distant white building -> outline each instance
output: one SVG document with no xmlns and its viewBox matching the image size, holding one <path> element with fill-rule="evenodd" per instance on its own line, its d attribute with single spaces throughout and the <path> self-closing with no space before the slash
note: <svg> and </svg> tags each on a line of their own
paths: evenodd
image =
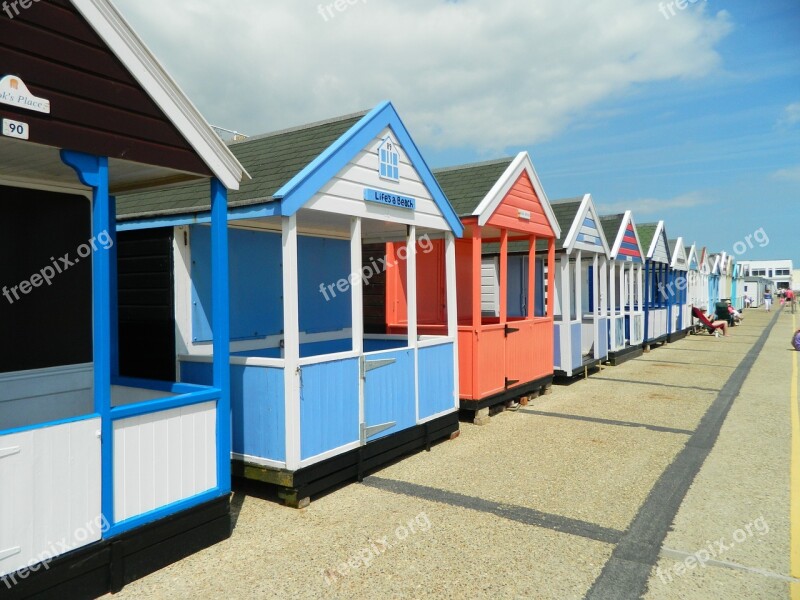
<svg viewBox="0 0 800 600">
<path fill-rule="evenodd" d="M 741 265 L 744 270 L 745 277 L 764 277 L 772 281 L 777 289 L 787 289 L 799 286 L 800 281 L 793 281 L 794 269 L 792 260 L 765 260 L 755 261 L 741 261 Z"/>
</svg>

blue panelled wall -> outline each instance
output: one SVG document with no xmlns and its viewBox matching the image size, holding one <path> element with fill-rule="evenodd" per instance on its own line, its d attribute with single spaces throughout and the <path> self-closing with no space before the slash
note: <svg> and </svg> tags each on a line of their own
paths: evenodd
<svg viewBox="0 0 800 600">
<path fill-rule="evenodd" d="M 263 338 L 283 334 L 283 307 L 281 233 L 255 231 L 230 228 L 230 253 L 234 258 L 230 269 L 231 337 L 232 341 Z M 347 280 L 350 272 L 350 249 L 348 241 L 299 235 L 298 245 L 299 273 L 300 308 L 300 330 L 308 334 L 338 331 L 352 327 L 351 294 L 349 287 L 343 292 L 334 285 L 341 279 Z M 200 225 L 190 227 L 192 251 L 192 335 L 195 342 L 211 341 L 210 260 L 210 228 Z M 349 346 L 342 350 L 314 349 L 314 354 L 348 350 Z M 326 288 L 324 295 L 319 287 L 334 284 L 333 290 Z"/>
</svg>

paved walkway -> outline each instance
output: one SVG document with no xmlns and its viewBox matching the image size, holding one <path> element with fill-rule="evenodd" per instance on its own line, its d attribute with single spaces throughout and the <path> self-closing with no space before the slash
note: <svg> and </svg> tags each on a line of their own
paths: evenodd
<svg viewBox="0 0 800 600">
<path fill-rule="evenodd" d="M 793 425 L 791 400 L 797 389 L 796 353 L 788 351 L 793 316 L 752 310 L 727 340 L 698 334 L 572 385 L 553 388 L 555 392 L 516 412 L 497 415 L 486 428 L 463 424 L 461 437 L 384 469 L 361 483 L 350 485 L 313 502 L 307 510 L 295 511 L 253 494 L 234 494 L 235 528 L 231 539 L 126 587 L 116 598 L 417 598 L 654 599 L 800 599 L 800 558 L 800 421 L 794 421 L 795 482 L 790 482 Z M 790 492 L 796 493 L 794 528 L 790 523 Z M 791 564 L 790 531 L 795 537 L 794 571 Z"/>
</svg>

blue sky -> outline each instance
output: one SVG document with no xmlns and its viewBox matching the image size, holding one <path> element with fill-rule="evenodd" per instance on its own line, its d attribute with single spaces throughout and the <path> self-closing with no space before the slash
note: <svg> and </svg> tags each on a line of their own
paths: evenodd
<svg viewBox="0 0 800 600">
<path fill-rule="evenodd" d="M 361 0 L 339 10 L 314 0 L 171 0 L 116 0 L 119 8 L 211 123 L 253 135 L 367 109 L 388 98 L 394 102 L 431 167 L 442 167 L 529 151 L 550 199 L 591 193 L 604 213 L 632 209 L 638 223 L 665 219 L 669 235 L 716 250 L 734 252 L 735 245 L 763 227 L 770 244 L 751 249 L 739 259 L 791 258 L 800 269 L 800 0 L 696 0 L 666 19 L 660 10 L 668 4 L 649 0 L 458 0 Z"/>
<path fill-rule="evenodd" d="M 786 107 L 800 102 L 800 3 L 794 0 L 772 0 L 768 2 L 736 1 L 724 2 L 734 29 L 716 46 L 723 60 L 719 68 L 702 79 L 665 81 L 638 86 L 621 96 L 599 104 L 553 140 L 529 148 L 551 199 L 584 191 L 591 192 L 601 209 L 630 207 L 639 222 L 664 219 L 670 237 L 682 236 L 688 241 L 731 252 L 736 243 L 763 226 L 770 239 L 769 246 L 750 249 L 741 259 L 791 258 L 800 269 L 800 113 L 792 121 Z M 680 12 L 668 22 L 680 28 Z M 640 201 L 650 198 L 668 201 L 656 204 Z M 675 47 L 674 53 L 691 51 Z"/>
</svg>

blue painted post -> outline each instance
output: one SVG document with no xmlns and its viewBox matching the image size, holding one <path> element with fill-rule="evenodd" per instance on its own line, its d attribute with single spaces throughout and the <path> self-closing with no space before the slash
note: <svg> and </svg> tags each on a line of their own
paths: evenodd
<svg viewBox="0 0 800 600">
<path fill-rule="evenodd" d="M 217 485 L 223 493 L 229 493 L 231 488 L 230 454 L 231 450 L 230 376 L 229 263 L 227 213 L 227 188 L 215 177 L 211 182 L 212 292 L 213 357 L 213 384 L 220 392 L 217 415 Z"/>
<path fill-rule="evenodd" d="M 120 376 L 119 353 L 119 305 L 118 282 L 118 255 L 116 221 L 116 198 L 112 196 L 109 199 L 109 228 L 108 233 L 111 239 L 111 245 L 108 251 L 110 263 L 110 345 L 111 357 L 110 361 L 112 382 Z"/>
<path fill-rule="evenodd" d="M 101 470 L 102 478 L 101 511 L 108 523 L 114 524 L 113 424 L 111 415 L 112 331 L 111 253 L 99 247 L 92 257 L 94 396 L 95 412 L 101 416 Z M 92 229 L 95 240 L 102 234 L 110 234 L 112 230 L 112 208 L 109 195 L 109 182 L 108 159 L 77 152 L 61 150 L 61 158 L 64 163 L 74 169 L 80 181 L 93 190 L 92 214 L 93 218 Z"/>
<path fill-rule="evenodd" d="M 644 270 L 644 281 L 643 298 L 642 298 L 644 305 L 644 341 L 649 340 L 649 315 L 651 311 L 651 305 L 650 296 L 651 292 L 650 277 L 650 269 L 651 265 L 649 261 L 646 260 Z"/>
</svg>

